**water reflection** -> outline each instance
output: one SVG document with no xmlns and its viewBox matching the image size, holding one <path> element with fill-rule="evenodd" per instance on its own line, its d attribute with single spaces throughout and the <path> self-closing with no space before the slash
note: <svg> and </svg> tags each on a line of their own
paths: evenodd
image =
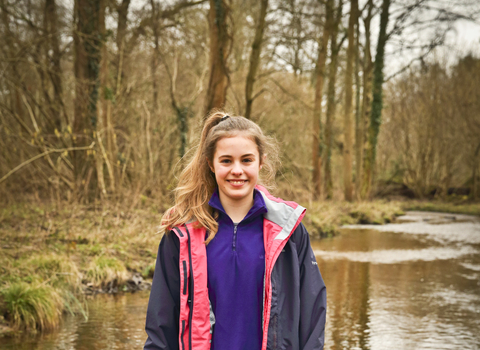
<svg viewBox="0 0 480 350">
<path fill-rule="evenodd" d="M 149 292 L 141 292 L 143 293 L 116 295 L 98 295 L 89 302 L 89 319 L 87 323 L 80 317 L 66 317 L 64 323 L 59 331 L 35 337 L 23 337 L 19 339 L 6 339 L 4 344 L 0 338 L 0 349 L 31 350 L 79 350 L 142 349 L 146 338 L 144 330 L 145 317 Z"/>
<path fill-rule="evenodd" d="M 327 240 L 312 243 L 328 291 L 328 307 L 325 349 L 478 349 L 480 342 L 480 257 L 479 250 L 480 224 L 476 222 L 446 223 L 417 221 L 418 227 L 415 222 L 369 227 L 355 227 L 344 230 L 340 236 Z M 454 238 L 450 240 L 449 231 Z"/>
</svg>

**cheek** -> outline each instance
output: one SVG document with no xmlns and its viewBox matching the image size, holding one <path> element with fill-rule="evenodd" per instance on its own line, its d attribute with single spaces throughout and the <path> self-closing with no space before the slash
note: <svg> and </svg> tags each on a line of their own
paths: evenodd
<svg viewBox="0 0 480 350">
<path fill-rule="evenodd" d="M 219 179 L 220 181 L 226 176 L 227 172 L 225 169 L 219 166 L 218 166 L 216 167 L 215 168 L 215 177 L 218 183 Z"/>
<path fill-rule="evenodd" d="M 260 170 L 260 167 L 256 168 L 253 168 L 249 170 L 249 173 L 248 171 L 250 177 L 254 178 L 258 178 Z"/>
</svg>

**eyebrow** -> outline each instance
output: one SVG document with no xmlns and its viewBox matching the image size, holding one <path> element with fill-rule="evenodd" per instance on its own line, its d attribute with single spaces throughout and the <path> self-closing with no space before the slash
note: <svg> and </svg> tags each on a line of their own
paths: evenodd
<svg viewBox="0 0 480 350">
<path fill-rule="evenodd" d="M 243 154 L 245 155 L 241 155 L 241 157 L 255 157 L 255 154 Z M 225 154 L 223 155 L 221 155 L 217 158 L 228 157 L 232 157 L 231 155 Z"/>
</svg>

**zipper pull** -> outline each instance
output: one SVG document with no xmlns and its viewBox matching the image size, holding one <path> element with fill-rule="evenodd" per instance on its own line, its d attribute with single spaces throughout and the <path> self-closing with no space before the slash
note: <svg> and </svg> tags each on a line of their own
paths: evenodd
<svg viewBox="0 0 480 350">
<path fill-rule="evenodd" d="M 236 249 L 236 240 L 237 228 L 238 224 L 234 224 L 234 229 L 233 242 L 233 246 L 232 248 L 234 252 Z"/>
</svg>

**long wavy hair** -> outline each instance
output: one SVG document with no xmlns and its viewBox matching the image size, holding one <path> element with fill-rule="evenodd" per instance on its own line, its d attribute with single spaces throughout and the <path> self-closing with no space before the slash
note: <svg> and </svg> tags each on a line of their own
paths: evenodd
<svg viewBox="0 0 480 350">
<path fill-rule="evenodd" d="M 175 197 L 175 205 L 166 211 L 161 220 L 160 231 L 168 233 L 173 227 L 182 225 L 192 221 L 195 222 L 196 227 L 203 227 L 207 229 L 208 236 L 205 242 L 207 244 L 213 239 L 219 229 L 216 219 L 218 215 L 208 204 L 210 198 L 216 189 L 217 185 L 214 174 L 209 167 L 207 160 L 212 164 L 217 142 L 222 138 L 240 135 L 248 137 L 257 145 L 262 167 L 259 176 L 259 183 L 268 188 L 273 186 L 276 172 L 279 161 L 278 149 L 275 139 L 265 135 L 257 124 L 241 116 L 231 116 L 222 120 L 227 114 L 222 111 L 215 110 L 210 113 L 205 121 L 199 142 L 191 149 L 195 151 L 193 156 L 179 176 L 179 183 L 174 191 Z"/>
</svg>

